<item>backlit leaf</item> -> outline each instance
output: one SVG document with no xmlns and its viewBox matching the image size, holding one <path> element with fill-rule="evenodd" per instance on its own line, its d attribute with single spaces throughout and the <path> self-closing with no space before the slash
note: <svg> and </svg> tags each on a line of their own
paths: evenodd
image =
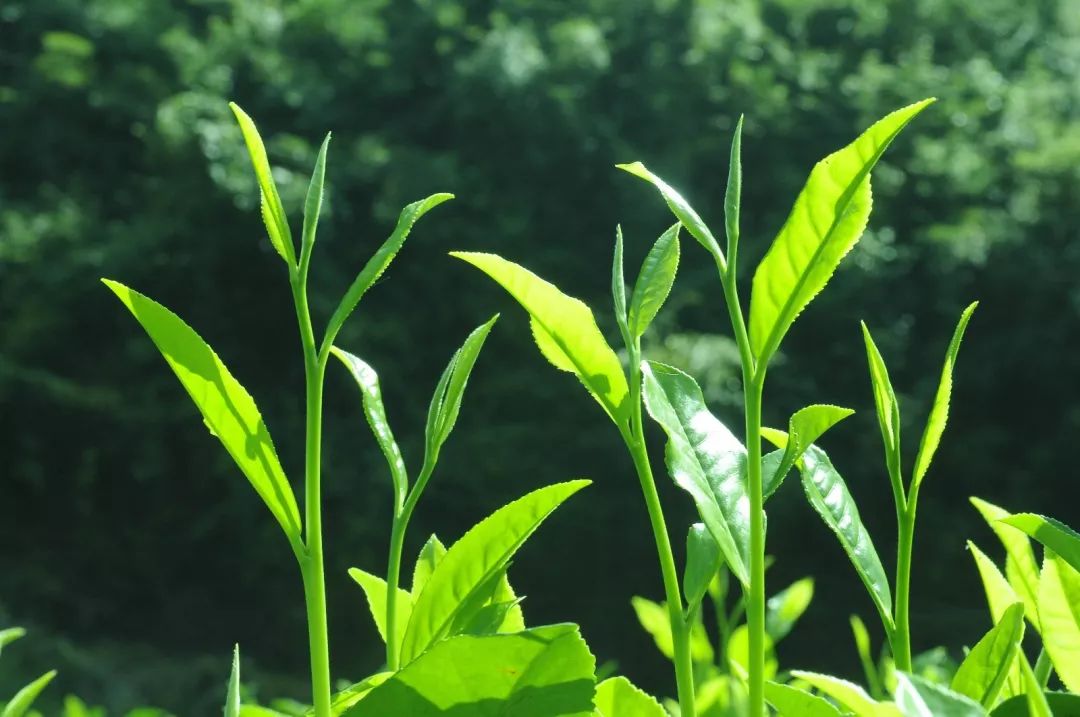
<svg viewBox="0 0 1080 717">
<path fill-rule="evenodd" d="M 770 681 L 765 683 L 764 688 L 765 699 L 778 712 L 780 717 L 842 717 L 841 711 L 831 703 L 820 697 L 794 687 Z"/>
<path fill-rule="evenodd" d="M 386 628 L 387 612 L 387 584 L 385 580 L 357 568 L 351 568 L 348 572 L 350 576 L 364 591 L 370 611 L 380 636 L 386 644 L 388 640 Z M 397 593 L 397 602 L 395 608 L 395 638 L 400 646 L 413 606 L 412 596 L 408 591 L 398 588 Z"/>
<path fill-rule="evenodd" d="M 58 673 L 54 670 L 43 675 L 21 689 L 17 692 L 0 713 L 0 717 L 25 717 L 36 699 Z"/>
<path fill-rule="evenodd" d="M 809 606 L 814 594 L 814 578 L 806 577 L 795 582 L 780 592 L 769 598 L 766 605 L 766 616 L 765 629 L 774 642 L 778 642 L 788 634 Z"/>
<path fill-rule="evenodd" d="M 627 678 L 619 676 L 607 679 L 597 685 L 595 700 L 595 717 L 667 717 L 667 713 L 655 699 L 633 685 Z"/>
<path fill-rule="evenodd" d="M 1051 550 L 1076 570 L 1080 571 L 1080 534 L 1068 526 L 1052 518 L 1030 513 L 1020 513 L 1005 519 L 1004 523 L 1019 529 Z"/>
<path fill-rule="evenodd" d="M 1016 603 L 1008 608 L 997 623 L 968 653 L 951 681 L 951 689 L 978 702 L 988 709 L 994 706 L 1012 668 L 1024 634 L 1024 607 L 1022 603 Z"/>
<path fill-rule="evenodd" d="M 645 258 L 634 287 L 629 309 L 628 326 L 632 337 L 640 337 L 655 318 L 671 291 L 678 268 L 680 249 L 678 234 L 680 225 L 676 223 L 661 235 Z"/>
<path fill-rule="evenodd" d="M 987 713 L 978 703 L 965 696 L 917 676 L 898 671 L 896 674 L 897 686 L 895 697 L 896 703 L 904 717 L 986 717 Z"/>
<path fill-rule="evenodd" d="M 1020 530 L 1000 521 L 1011 516 L 1008 511 L 973 496 L 970 501 L 980 513 L 1005 547 L 1006 553 L 1005 575 L 1009 583 L 1022 600 L 1025 608 L 1025 616 L 1038 631 L 1040 629 L 1037 602 L 1040 571 L 1029 537 Z"/>
<path fill-rule="evenodd" d="M 254 169 L 261 194 L 261 205 L 263 217 L 272 245 L 279 255 L 290 265 L 296 265 L 295 248 L 291 232 L 270 167 L 266 151 L 260 135 L 252 119 L 236 103 L 228 103 L 239 124 Z"/>
<path fill-rule="evenodd" d="M 1043 646 L 1050 658 L 1058 677 L 1068 690 L 1080 694 L 1080 574 L 1051 551 L 1047 549 L 1041 576 L 1038 603 L 1042 632 Z"/>
<path fill-rule="evenodd" d="M 790 673 L 797 679 L 810 685 L 837 702 L 844 708 L 854 713 L 855 717 L 900 717 L 901 713 L 894 704 L 886 702 L 879 702 L 873 699 L 859 686 L 845 680 L 828 675 L 798 670 L 794 670 Z"/>
</svg>

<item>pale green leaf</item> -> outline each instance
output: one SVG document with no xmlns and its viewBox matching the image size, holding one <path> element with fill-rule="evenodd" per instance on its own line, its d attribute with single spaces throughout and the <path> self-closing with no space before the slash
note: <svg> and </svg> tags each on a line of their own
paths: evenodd
<svg viewBox="0 0 1080 717">
<path fill-rule="evenodd" d="M 673 286 L 679 263 L 680 249 L 678 234 L 680 225 L 676 223 L 661 235 L 645 258 L 634 286 L 628 317 L 628 327 L 632 337 L 641 337 L 652 322 L 667 299 Z"/>
<path fill-rule="evenodd" d="M 869 633 L 864 623 L 859 616 L 853 614 L 849 618 L 857 653 L 872 695 L 876 698 L 881 697 L 883 693 L 880 674 L 871 654 L 871 641 Z"/>
<path fill-rule="evenodd" d="M 1042 627 L 1043 646 L 1050 658 L 1058 677 L 1068 690 L 1080 694 L 1080 574 L 1061 558 L 1047 549 L 1042 569 L 1038 599 L 1038 606 Z"/>
<path fill-rule="evenodd" d="M 367 262 L 348 289 L 333 313 L 328 323 L 326 334 L 327 340 L 332 343 L 345 321 L 353 311 L 363 296 L 381 276 L 400 250 L 416 222 L 433 208 L 453 198 L 454 194 L 440 193 L 409 204 L 401 211 L 395 227 L 390 236 Z"/>
<path fill-rule="evenodd" d="M 2 653 L 4 647 L 21 638 L 26 634 L 25 628 L 17 627 L 13 627 L 1 630 L 0 631 L 0 653 Z"/>
<path fill-rule="evenodd" d="M 631 603 L 639 623 L 652 637 L 659 651 L 670 660 L 674 657 L 673 639 L 671 631 L 671 617 L 666 603 L 658 603 L 639 596 L 631 597 Z M 702 623 L 699 619 L 691 627 L 689 638 L 691 655 L 694 662 L 711 662 L 714 656 L 714 650 Z"/>
<path fill-rule="evenodd" d="M 290 229 L 271 170 L 263 141 L 252 119 L 236 103 L 228 103 L 240 127 L 255 173 L 261 194 L 261 204 L 263 217 L 272 245 L 280 256 L 290 265 L 295 265 L 295 249 Z"/>
<path fill-rule="evenodd" d="M 597 685 L 595 699 L 595 717 L 667 717 L 667 713 L 655 699 L 632 684 L 627 678 L 619 676 L 607 679 Z"/>
<path fill-rule="evenodd" d="M 778 712 L 780 717 L 842 717 L 841 711 L 831 703 L 822 698 L 800 689 L 791 686 L 769 681 L 764 684 L 764 693 L 766 701 Z"/>
<path fill-rule="evenodd" d="M 295 546 L 300 540 L 301 522 L 294 495 L 279 462 L 272 440 L 253 399 L 233 376 L 210 346 L 203 341 L 195 331 L 169 310 L 145 296 L 117 282 L 103 280 L 145 329 L 193 400 L 211 431 L 222 443 L 256 491 L 267 505 Z"/>
<path fill-rule="evenodd" d="M 749 653 L 749 644 L 750 640 L 748 626 L 744 624 L 737 627 L 731 634 L 727 643 L 725 652 L 731 672 L 743 680 L 748 679 L 750 662 Z M 770 635 L 764 634 L 764 667 L 763 674 L 766 681 L 774 678 L 778 671 L 778 662 L 775 652 L 774 642 Z"/>
<path fill-rule="evenodd" d="M 595 661 L 574 625 L 552 625 L 510 635 L 458 636 L 439 642 L 367 694 L 343 714 L 349 717 L 445 717 L 449 715 L 497 717 L 591 717 L 593 709 Z"/>
<path fill-rule="evenodd" d="M 746 449 L 724 425 L 708 411 L 702 392 L 692 377 L 670 366 L 648 361 L 642 363 L 644 401 L 649 414 L 664 430 L 668 438 L 665 456 L 669 472 L 675 483 L 690 494 L 704 523 L 716 541 L 730 570 L 745 586 L 748 582 L 750 516 L 746 482 Z"/>
<path fill-rule="evenodd" d="M 808 684 L 834 700 L 844 708 L 854 713 L 855 717 L 900 717 L 901 713 L 894 704 L 886 702 L 879 702 L 870 697 L 862 688 L 855 684 L 842 679 L 827 675 L 799 670 L 792 670 L 792 676 Z"/>
<path fill-rule="evenodd" d="M 796 200 L 789 216 L 755 273 L 752 285 L 749 325 L 749 337 L 754 356 L 765 362 L 774 354 L 794 320 L 827 283 L 843 258 L 858 240 L 866 226 L 871 206 L 870 172 L 888 146 L 912 118 L 934 100 L 924 100 L 894 112 L 875 123 L 851 144 L 820 161 L 813 169 Z"/>
<path fill-rule="evenodd" d="M 842 420 L 854 414 L 854 410 L 826 404 L 815 404 L 801 409 L 790 417 L 786 443 L 778 461 L 769 454 L 763 461 L 763 494 L 766 499 L 777 490 L 790 470 L 808 448 L 814 443 L 827 431 Z"/>
<path fill-rule="evenodd" d="M 928 469 L 942 437 L 947 422 L 954 370 L 961 341 L 971 316 L 978 304 L 974 302 L 965 309 L 960 318 L 948 347 L 940 381 L 923 434 L 915 461 L 913 480 L 914 485 L 920 484 Z"/>
<path fill-rule="evenodd" d="M 687 559 L 683 582 L 684 598 L 691 611 L 701 602 L 710 583 L 719 570 L 722 563 L 721 553 L 716 541 L 703 523 L 696 523 L 690 526 L 687 536 Z"/>
<path fill-rule="evenodd" d="M 1021 661 L 1020 666 L 1023 679 L 1029 717 L 1067 717 L 1059 712 L 1053 713 L 1042 687 L 1034 675 L 1031 666 L 1025 661 Z"/>
<path fill-rule="evenodd" d="M 492 254 L 454 252 L 450 254 L 475 266 L 497 282 L 520 303 L 529 314 L 538 346 L 545 357 L 557 368 L 574 373 L 615 422 L 622 427 L 629 419 L 629 388 L 619 359 L 602 335 L 588 306 L 581 301 L 565 295 L 555 286 L 522 267 Z"/>
<path fill-rule="evenodd" d="M 240 663 L 239 646 L 235 645 L 234 650 L 231 673 L 228 681 L 226 699 L 224 709 L 224 717 L 239 717 L 241 708 L 240 683 Z"/>
<path fill-rule="evenodd" d="M 35 700 L 58 673 L 54 670 L 46 673 L 18 691 L 0 713 L 0 717 L 23 717 L 27 714 Z"/>
<path fill-rule="evenodd" d="M 445 553 L 415 601 L 402 643 L 401 657 L 403 665 L 414 659 L 436 642 L 448 636 L 449 630 L 475 592 L 483 587 L 493 576 L 503 573 L 513 555 L 544 520 L 564 501 L 590 483 L 584 479 L 541 488 L 501 508 L 472 528 Z"/>
<path fill-rule="evenodd" d="M 422 548 L 414 566 L 412 581 L 411 592 L 414 601 L 420 594 L 438 564 L 446 554 L 446 549 L 436 535 L 432 534 Z"/>
<path fill-rule="evenodd" d="M 316 230 L 323 201 L 325 180 L 326 158 L 331 134 L 328 132 L 319 150 L 307 193 L 305 198 L 301 256 L 309 256 L 315 240 Z"/>
<path fill-rule="evenodd" d="M 387 597 L 388 587 L 385 580 L 357 568 L 352 568 L 347 572 L 350 576 L 364 591 L 370 611 L 380 636 L 386 644 L 388 639 L 386 626 L 387 618 Z M 395 639 L 400 646 L 413 608 L 413 597 L 408 591 L 398 588 L 395 610 Z"/>
<path fill-rule="evenodd" d="M 780 592 L 767 599 L 765 629 L 774 642 L 778 642 L 788 634 L 809 606 L 813 598 L 814 592 L 814 578 L 807 577 L 796 581 Z"/>
<path fill-rule="evenodd" d="M 615 318 L 626 346 L 630 347 L 632 340 L 627 322 L 628 316 L 625 275 L 624 268 L 624 245 L 621 227 L 617 225 L 615 247 L 613 255 L 612 276 L 611 288 Z"/>
<path fill-rule="evenodd" d="M 1025 616 L 1035 629 L 1040 631 L 1037 602 L 1040 571 L 1029 537 L 1019 530 L 1000 521 L 1012 515 L 1003 509 L 973 496 L 970 500 L 995 533 L 1005 548 L 1006 552 L 1005 574 L 1009 583 L 1022 600 L 1025 608 Z"/>
<path fill-rule="evenodd" d="M 1052 518 L 1030 513 L 1020 513 L 1005 519 L 1004 523 L 1019 529 L 1051 550 L 1076 570 L 1080 571 L 1080 534 L 1068 526 Z"/>
<path fill-rule="evenodd" d="M 900 433 L 901 429 L 899 404 L 885 363 L 865 323 L 860 322 L 863 335 L 879 426 L 885 448 L 886 459 L 889 465 L 890 479 L 894 482 L 897 494 L 903 495 L 901 472 Z"/>
<path fill-rule="evenodd" d="M 1011 605 L 1022 601 L 1004 576 L 990 558 L 985 555 L 972 541 L 968 541 L 967 545 L 976 563 L 984 589 L 992 619 L 995 624 L 1002 620 L 1006 611 Z M 1022 652 L 1017 655 L 1016 664 L 1007 679 L 1002 695 L 1009 696 L 1023 693 L 1023 679 L 1020 665 L 1028 663 Z"/>
<path fill-rule="evenodd" d="M 1006 610 L 1001 619 L 968 653 L 951 681 L 951 689 L 978 702 L 988 709 L 994 706 L 1011 671 L 1024 634 L 1024 607 L 1022 603 L 1015 603 Z"/>
<path fill-rule="evenodd" d="M 896 703 L 904 717 L 986 717 L 987 713 L 981 705 L 967 697 L 935 684 L 918 676 L 898 671 L 896 675 L 897 685 L 895 696 Z"/>
</svg>

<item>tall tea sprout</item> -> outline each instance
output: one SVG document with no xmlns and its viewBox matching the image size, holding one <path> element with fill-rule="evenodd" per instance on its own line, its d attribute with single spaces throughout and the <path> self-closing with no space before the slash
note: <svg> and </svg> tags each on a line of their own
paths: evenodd
<svg viewBox="0 0 1080 717">
<path fill-rule="evenodd" d="M 711 230 L 685 199 L 667 183 L 638 162 L 619 167 L 653 184 L 681 224 L 714 258 L 741 361 L 745 409 L 745 448 L 724 429 L 727 446 L 723 453 L 726 464 L 707 484 L 706 501 L 694 496 L 704 520 L 745 592 L 749 635 L 748 683 L 751 717 L 765 716 L 765 500 L 774 492 L 797 461 L 804 467 L 803 483 L 811 499 L 829 494 L 815 480 L 823 474 L 805 468 L 820 460 L 812 445 L 826 430 L 851 412 L 834 406 L 813 405 L 793 414 L 786 433 L 772 432 L 782 448 L 762 456 L 762 402 L 767 369 L 796 318 L 829 281 L 841 261 L 859 239 L 866 226 L 871 208 L 870 172 L 884 152 L 909 121 L 934 100 L 930 99 L 902 108 L 881 119 L 848 146 L 826 157 L 813 168 L 787 219 L 753 276 L 748 317 L 742 310 L 738 288 L 739 213 L 742 175 L 740 158 L 742 121 L 735 129 L 725 204 L 726 246 L 723 250 Z M 669 434 L 669 469 L 675 474 L 680 464 L 714 443 L 685 430 L 701 425 L 700 391 L 689 377 L 665 380 L 674 373 L 652 366 L 644 370 L 646 395 L 665 396 L 672 407 L 695 406 L 693 412 L 674 416 L 661 400 L 653 414 Z M 883 618 L 891 620 L 891 600 L 886 582 L 883 592 L 876 596 Z M 850 522 L 831 515 L 836 530 L 846 534 L 856 529 Z M 680 425 L 689 440 L 681 444 L 678 436 Z M 710 522 L 705 509 L 718 508 Z M 650 371 L 657 380 L 650 392 Z M 835 507 L 822 501 L 824 511 Z M 857 542 L 857 532 L 847 537 Z"/>
<path fill-rule="evenodd" d="M 143 326 L 198 407 L 208 428 L 222 443 L 280 525 L 299 565 L 305 593 L 315 717 L 331 717 L 331 678 L 329 658 L 321 506 L 321 447 L 324 374 L 338 333 L 359 302 L 397 254 L 415 223 L 428 211 L 453 197 L 449 194 L 436 194 L 404 207 L 392 233 L 360 271 L 331 316 L 321 337 L 317 337 L 308 303 L 308 283 L 318 221 L 323 199 L 329 133 L 320 148 L 305 200 L 299 253 L 273 177 L 264 144 L 251 118 L 232 103 L 255 172 L 261 196 L 261 213 L 272 247 L 285 263 L 296 315 L 305 370 L 306 419 L 303 517 L 256 403 L 207 343 L 178 316 L 149 298 L 115 281 L 104 281 Z"/>
</svg>

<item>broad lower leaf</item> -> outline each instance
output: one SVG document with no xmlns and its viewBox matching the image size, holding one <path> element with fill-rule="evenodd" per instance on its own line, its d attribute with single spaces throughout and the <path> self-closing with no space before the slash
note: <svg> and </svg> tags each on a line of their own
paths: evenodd
<svg viewBox="0 0 1080 717">
<path fill-rule="evenodd" d="M 342 714 L 352 717 L 445 717 L 449 715 L 499 717 L 591 717 L 593 709 L 595 661 L 574 625 L 552 625 L 510 635 L 458 636 L 438 643 L 374 689 Z"/>
<path fill-rule="evenodd" d="M 403 457 L 395 439 L 385 412 L 378 375 L 371 366 L 358 357 L 334 346 L 331 351 L 348 369 L 360 390 L 364 414 L 390 469 L 396 499 L 403 500 L 408 487 L 408 479 Z"/>
<path fill-rule="evenodd" d="M 961 341 L 971 316 L 978 304 L 974 302 L 965 309 L 960 318 L 948 347 L 941 377 L 915 460 L 913 479 L 914 486 L 920 484 L 928 470 L 934 454 L 938 447 L 947 422 L 954 370 Z"/>
<path fill-rule="evenodd" d="M 407 664 L 435 643 L 446 637 L 455 620 L 460 620 L 462 608 L 470 603 L 470 598 L 494 576 L 503 573 L 513 555 L 544 520 L 569 497 L 590 483 L 585 480 L 577 480 L 541 488 L 501 508 L 472 528 L 450 548 L 435 568 L 421 593 L 416 598 L 403 640 L 401 654 L 402 663 Z"/>
<path fill-rule="evenodd" d="M 633 338 L 641 337 L 652 322 L 667 299 L 673 286 L 679 263 L 680 249 L 678 234 L 680 225 L 676 223 L 661 235 L 645 258 L 634 286 L 628 317 L 628 327 Z"/>
<path fill-rule="evenodd" d="M 716 541 L 730 570 L 744 585 L 748 583 L 750 510 L 746 484 L 747 450 L 730 431 L 708 411 L 702 392 L 692 377 L 668 365 L 647 361 L 642 363 L 644 403 L 649 413 L 669 437 L 665 454 L 668 470 L 676 483 L 690 494 L 704 523 Z"/>
<path fill-rule="evenodd" d="M 989 709 L 995 705 L 1006 680 L 1012 669 L 1024 635 L 1024 605 L 1016 602 L 1006 610 L 1001 619 L 968 653 L 951 681 L 951 689 L 972 699 Z"/>
<path fill-rule="evenodd" d="M 681 195 L 663 180 L 651 172 L 640 162 L 634 162 L 629 164 L 617 164 L 616 167 L 653 184 L 660 193 L 675 216 L 693 237 L 722 264 L 726 261 L 714 236 L 698 214 Z"/>
<path fill-rule="evenodd" d="M 1019 529 L 1051 550 L 1076 570 L 1080 571 L 1080 534 L 1068 526 L 1052 518 L 1030 513 L 1020 513 L 1007 518 L 1002 522 Z"/>
<path fill-rule="evenodd" d="M 351 568 L 348 572 L 350 576 L 364 591 L 370 611 L 380 636 L 386 644 L 388 640 L 387 631 L 387 597 L 388 587 L 385 580 L 357 568 Z M 413 608 L 413 597 L 408 591 L 397 588 L 397 602 L 395 608 L 395 638 L 400 646 Z"/>
<path fill-rule="evenodd" d="M 1043 628 L 1042 632 L 1043 646 L 1050 658 L 1058 677 L 1068 690 L 1080 694 L 1080 574 L 1051 550 L 1047 550 L 1042 569 L 1038 599 L 1038 608 Z"/>
<path fill-rule="evenodd" d="M 828 675 L 798 670 L 792 670 L 791 675 L 799 680 L 808 684 L 834 700 L 857 717 L 900 717 L 901 713 L 897 707 L 891 703 L 885 702 L 879 702 L 873 699 L 859 686 L 845 680 Z"/>
<path fill-rule="evenodd" d="M 652 637 L 659 651 L 670 660 L 674 660 L 674 649 L 669 610 L 666 603 L 658 603 L 639 596 L 631 597 L 631 603 L 639 623 Z M 714 657 L 713 648 L 703 624 L 699 619 L 692 625 L 689 636 L 691 657 L 695 663 L 710 663 Z"/>
<path fill-rule="evenodd" d="M 814 592 L 814 578 L 806 577 L 795 582 L 780 592 L 769 598 L 766 604 L 766 616 L 765 629 L 774 642 L 778 642 L 788 634 L 809 606 L 813 598 Z"/>
<path fill-rule="evenodd" d="M 463 345 L 453 355 L 439 382 L 430 404 L 425 432 L 425 467 L 429 470 L 433 467 L 442 446 L 450 435 L 458 417 L 466 385 L 485 341 L 498 318 L 497 314 L 487 322 L 476 328 L 466 339 Z"/>
<path fill-rule="evenodd" d="M 794 687 L 770 681 L 765 683 L 764 688 L 765 699 L 778 713 L 780 717 L 842 717 L 841 711 L 830 702 L 820 697 Z"/>
<path fill-rule="evenodd" d="M 0 713 L 0 717 L 25 717 L 39 695 L 58 673 L 54 670 L 43 675 L 21 689 L 17 692 Z"/>
<path fill-rule="evenodd" d="M 794 320 L 827 283 L 843 258 L 859 239 L 868 221 L 871 205 L 870 172 L 888 146 L 906 124 L 934 100 L 924 100 L 887 115 L 873 125 L 851 144 L 825 158 L 814 167 L 796 200 L 789 216 L 755 273 L 752 284 L 749 326 L 749 337 L 754 356 L 765 362 L 774 354 Z"/>
<path fill-rule="evenodd" d="M 888 580 L 871 538 L 861 520 L 857 507 L 846 485 L 831 463 L 825 452 L 815 446 L 810 446 L 803 454 L 801 462 L 802 481 L 809 502 L 826 524 L 836 535 L 874 601 L 883 622 L 889 630 L 893 628 L 891 594 Z"/>
<path fill-rule="evenodd" d="M 492 254 L 452 252 L 451 255 L 475 266 L 497 282 L 529 313 L 534 336 L 541 352 L 555 367 L 575 374 L 618 426 L 626 426 L 629 416 L 629 389 L 619 358 L 605 340 L 588 306 L 579 300 L 565 295 L 555 286 L 518 265 Z"/>
<path fill-rule="evenodd" d="M 411 594 L 414 600 L 419 596 L 436 567 L 446 553 L 446 549 L 434 533 L 425 543 L 414 566 L 411 590 Z"/>
<path fill-rule="evenodd" d="M 1025 608 L 1025 616 L 1035 629 L 1040 631 L 1037 602 L 1040 571 L 1029 537 L 1019 530 L 1000 521 L 1012 515 L 1003 509 L 973 496 L 969 499 L 995 533 L 1005 548 L 1006 552 L 1005 574 L 1009 583 L 1022 600 Z"/>
<path fill-rule="evenodd" d="M 264 222 L 274 249 L 290 265 L 296 265 L 294 244 L 290 229 L 271 170 L 263 141 L 252 119 L 236 103 L 228 103 L 240 127 L 255 173 L 262 197 L 261 204 Z"/>
<path fill-rule="evenodd" d="M 763 462 L 763 494 L 766 499 L 773 494 L 796 462 L 802 457 L 803 453 L 827 431 L 842 420 L 853 414 L 853 410 L 832 405 L 816 404 L 801 409 L 790 417 L 786 443 L 778 465 L 774 467 L 772 458 L 768 455 Z"/>
<path fill-rule="evenodd" d="M 619 676 L 607 679 L 597 685 L 595 697 L 595 710 L 594 717 L 667 717 L 667 714 L 659 703 L 652 697 L 632 684 L 627 678 Z"/>
<path fill-rule="evenodd" d="M 407 205 L 401 212 L 391 235 L 368 261 L 350 286 L 333 313 L 328 323 L 326 337 L 332 343 L 345 321 L 355 308 L 363 296 L 384 272 L 400 250 L 416 222 L 433 208 L 453 198 L 454 194 L 440 193 Z"/>
<path fill-rule="evenodd" d="M 896 703 L 904 717 L 986 717 L 987 713 L 981 705 L 967 697 L 935 684 L 918 676 L 899 671 L 896 673 L 897 685 L 895 697 Z"/>
<path fill-rule="evenodd" d="M 145 296 L 117 282 L 103 280 L 145 329 L 193 400 L 211 431 L 222 443 L 294 544 L 300 540 L 301 522 L 293 491 L 280 465 L 272 440 L 253 399 L 229 371 L 217 355 L 194 330 L 169 310 Z"/>
<path fill-rule="evenodd" d="M 687 536 L 687 559 L 683 582 L 684 598 L 691 612 L 701 602 L 710 583 L 719 570 L 722 563 L 720 549 L 715 539 L 703 523 L 695 523 L 689 528 Z"/>
<path fill-rule="evenodd" d="M 241 708 L 240 685 L 240 666 L 239 647 L 235 644 L 232 663 L 232 667 L 227 689 L 226 699 L 224 709 L 224 717 L 239 717 Z"/>
<path fill-rule="evenodd" d="M 628 323 L 628 315 L 624 264 L 623 237 L 621 227 L 617 225 L 615 247 L 613 255 L 612 276 L 611 288 L 615 318 L 626 346 L 629 347 L 632 343 Z"/>
<path fill-rule="evenodd" d="M 309 256 L 315 240 L 316 231 L 323 200 L 324 192 L 326 160 L 331 134 L 327 133 L 319 151 L 306 196 L 304 207 L 304 216 L 302 236 L 302 256 Z"/>
<path fill-rule="evenodd" d="M 1080 695 L 1061 692 L 1043 692 L 1043 698 L 1054 717 L 1080 717 Z M 1028 717 L 1032 714 L 1029 708 L 1029 699 L 1027 695 L 1020 695 L 1004 701 L 991 712 L 991 717 Z"/>
<path fill-rule="evenodd" d="M 899 404 L 885 363 L 875 343 L 865 322 L 860 322 L 862 330 L 880 430 L 885 448 L 886 458 L 890 466 L 890 477 L 893 481 L 900 479 L 900 415 Z"/>
</svg>

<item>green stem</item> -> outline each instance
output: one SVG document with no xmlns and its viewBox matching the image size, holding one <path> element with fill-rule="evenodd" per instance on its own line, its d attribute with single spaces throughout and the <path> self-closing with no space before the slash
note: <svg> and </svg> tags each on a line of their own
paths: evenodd
<svg viewBox="0 0 1080 717">
<path fill-rule="evenodd" d="M 1034 669 L 1034 676 L 1040 687 L 1045 690 L 1048 683 L 1052 668 L 1052 664 L 1048 655 L 1045 649 L 1041 649 Z"/>
<path fill-rule="evenodd" d="M 641 396 L 640 348 L 635 346 L 631 350 L 631 386 L 632 424 L 629 432 L 621 426 L 624 440 L 631 454 L 643 493 L 657 549 L 672 635 L 678 699 L 681 717 L 696 717 L 694 678 L 689 638 L 690 622 L 683 615 L 683 600 L 669 536 L 661 504 L 644 441 Z"/>
<path fill-rule="evenodd" d="M 746 406 L 745 410 L 748 459 L 748 481 L 750 504 L 750 586 L 747 604 L 747 622 L 749 633 L 749 683 L 750 717 L 765 717 L 764 687 L 766 590 L 765 585 L 765 531 L 761 461 L 761 411 L 764 376 L 756 376 L 744 387 Z"/>
<path fill-rule="evenodd" d="M 918 485 L 913 485 L 904 508 L 898 507 L 898 551 L 896 581 L 896 603 L 894 613 L 894 628 L 889 638 L 895 662 L 896 669 L 908 672 L 912 670 L 911 634 L 910 625 L 910 598 L 911 570 L 918 489 Z"/>
<path fill-rule="evenodd" d="M 399 644 L 393 639 L 389 638 L 395 634 L 397 613 L 396 600 L 389 596 L 396 596 L 400 583 L 400 571 L 403 546 L 408 525 L 418 501 L 432 474 L 434 466 L 432 462 L 426 461 L 414 486 L 406 497 L 398 494 L 395 499 L 395 515 L 392 528 L 387 577 L 387 610 L 386 631 L 388 638 L 387 642 L 386 659 L 388 670 L 395 671 L 400 668 Z"/>
<path fill-rule="evenodd" d="M 305 479 L 305 549 L 300 564 L 303 579 L 307 615 L 312 682 L 312 697 L 315 717 L 330 717 L 331 692 L 324 565 L 322 543 L 321 500 L 321 443 L 323 387 L 326 365 L 325 356 L 316 350 L 307 297 L 307 263 L 305 260 L 296 272 L 291 272 L 294 301 L 299 324 L 304 355 L 306 400 Z"/>
</svg>

